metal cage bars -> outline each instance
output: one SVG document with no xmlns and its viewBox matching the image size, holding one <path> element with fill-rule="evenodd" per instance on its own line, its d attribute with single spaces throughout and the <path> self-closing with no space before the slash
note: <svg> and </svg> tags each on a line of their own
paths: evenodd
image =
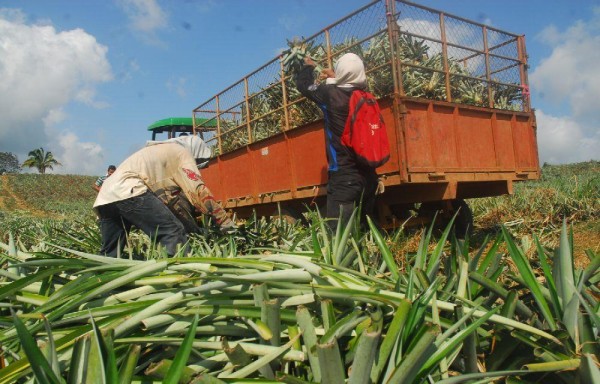
<svg viewBox="0 0 600 384">
<path fill-rule="evenodd" d="M 496 89 L 517 95 L 521 102 L 512 101 L 508 106 L 529 112 L 527 72 L 527 59 L 523 37 L 403 0 L 375 0 L 305 40 L 311 42 L 323 41 L 319 46 L 325 50 L 326 56 L 321 60 L 331 68 L 336 57 L 354 49 L 372 49 L 378 37 L 387 41 L 380 44 L 388 60 L 381 61 L 371 67 L 366 63 L 368 76 L 378 77 L 382 81 L 389 79 L 390 84 L 382 89 L 377 96 L 385 96 L 394 93 L 402 97 L 412 95 L 407 91 L 408 73 L 429 73 L 443 76 L 444 88 L 444 97 L 437 99 L 449 102 L 468 103 L 453 94 L 455 79 L 459 79 L 461 84 L 484 84 L 487 102 L 479 106 L 498 108 L 494 99 Z M 291 76 L 286 74 L 280 56 L 275 58 L 193 110 L 194 130 L 200 133 L 207 142 L 215 147 L 215 156 L 268 137 L 258 131 L 272 123 L 275 128 L 272 135 L 321 118 L 317 111 L 289 84 L 292 80 Z M 429 67 L 418 61 L 411 61 L 401 57 L 401 38 L 413 40 L 428 52 L 438 46 L 441 54 L 441 68 Z M 381 16 L 385 21 L 381 29 L 373 29 L 372 19 L 364 20 L 379 11 L 378 7 L 386 12 Z M 262 114 L 252 109 L 253 104 L 269 103 L 269 96 L 277 103 Z M 425 33 L 418 33 L 418 27 L 428 21 L 432 27 Z M 505 75 L 510 81 L 498 81 L 498 75 Z M 349 29 L 351 33 L 340 32 L 336 35 L 337 30 Z M 462 63 L 464 70 L 459 71 L 456 63 Z M 362 36 L 358 31 L 361 27 L 367 30 Z M 431 36 L 431 31 L 439 31 L 439 36 Z M 333 43 L 333 34 L 341 43 Z M 512 56 L 506 55 L 511 50 L 517 53 Z M 478 39 L 473 33 L 480 30 Z M 430 23 L 435 18 L 437 26 Z"/>
</svg>

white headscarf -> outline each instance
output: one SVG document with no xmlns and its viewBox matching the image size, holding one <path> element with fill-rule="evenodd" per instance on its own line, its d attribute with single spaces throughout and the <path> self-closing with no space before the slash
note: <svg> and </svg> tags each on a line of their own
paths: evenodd
<svg viewBox="0 0 600 384">
<path fill-rule="evenodd" d="M 339 87 L 346 88 L 352 87 L 365 88 L 367 84 L 366 81 L 366 76 L 363 62 L 358 55 L 351 53 L 346 53 L 340 57 L 334 66 L 335 78 L 328 78 L 326 81 L 327 84 L 335 84 Z"/>
<path fill-rule="evenodd" d="M 199 168 L 203 168 L 207 166 L 209 160 L 212 154 L 211 148 L 199 137 L 195 135 L 188 135 L 174 138 L 163 141 L 147 141 L 146 146 L 158 145 L 168 143 L 175 143 L 180 145 L 187 149 L 192 155 L 196 160 L 196 162 Z"/>
</svg>

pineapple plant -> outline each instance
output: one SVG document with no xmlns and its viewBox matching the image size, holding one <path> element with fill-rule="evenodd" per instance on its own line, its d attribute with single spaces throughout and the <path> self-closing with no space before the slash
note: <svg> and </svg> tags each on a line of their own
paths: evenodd
<svg viewBox="0 0 600 384">
<path fill-rule="evenodd" d="M 212 232 L 192 240 L 192 254 L 167 259 L 149 245 L 146 261 L 98 256 L 91 251 L 93 240 L 60 245 L 44 240 L 44 251 L 30 252 L 12 239 L 0 245 L 3 264 L 0 293 L 0 342 L 3 350 L 0 383 L 26 382 L 83 382 L 93 378 L 108 382 L 179 382 L 246 383 L 250 382 L 379 383 L 453 383 L 493 379 L 585 383 L 598 377 L 597 307 L 599 255 L 590 252 L 593 262 L 584 270 L 572 269 L 569 235 L 565 224 L 560 247 L 553 251 L 537 243 L 544 282 L 506 229 L 494 239 L 486 240 L 479 249 L 469 250 L 469 239 L 458 241 L 450 233 L 450 224 L 434 242 L 433 226 L 422 232 L 418 249 L 399 267 L 390 247 L 401 233 L 383 234 L 369 220 L 369 230 L 361 230 L 355 219 L 332 235 L 323 219 L 314 211 L 308 228 L 282 220 L 250 219 L 242 236 L 231 237 Z M 518 272 L 508 268 L 508 256 Z"/>
</svg>

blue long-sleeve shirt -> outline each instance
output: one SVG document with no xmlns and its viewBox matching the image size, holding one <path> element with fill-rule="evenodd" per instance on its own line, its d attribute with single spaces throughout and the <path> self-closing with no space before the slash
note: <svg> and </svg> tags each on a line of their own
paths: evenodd
<svg viewBox="0 0 600 384">
<path fill-rule="evenodd" d="M 331 84 L 314 84 L 314 67 L 305 65 L 296 77 L 296 85 L 299 92 L 317 104 L 323 110 L 326 139 L 326 150 L 329 167 L 329 171 L 334 172 L 351 173 L 355 173 L 357 169 L 357 165 L 352 155 L 347 148 L 342 145 L 341 138 L 349 112 L 349 102 L 352 91 L 356 88 L 341 88 Z"/>
</svg>

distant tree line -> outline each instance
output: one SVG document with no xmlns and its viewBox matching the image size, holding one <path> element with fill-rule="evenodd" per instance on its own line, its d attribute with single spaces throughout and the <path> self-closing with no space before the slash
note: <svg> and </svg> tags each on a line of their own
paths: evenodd
<svg viewBox="0 0 600 384">
<path fill-rule="evenodd" d="M 20 164 L 16 155 L 10 152 L 0 152 L 0 174 L 11 173 L 19 173 L 21 170 Z"/>
<path fill-rule="evenodd" d="M 54 166 L 58 166 L 62 165 L 54 156 L 51 151 L 46 151 L 42 148 L 32 150 L 28 154 L 28 158 L 21 164 L 20 164 L 16 155 L 10 152 L 0 152 L 0 174 L 11 173 L 19 173 L 22 167 L 36 168 L 40 174 L 45 174 L 46 170 L 48 169 L 52 170 Z"/>
</svg>

